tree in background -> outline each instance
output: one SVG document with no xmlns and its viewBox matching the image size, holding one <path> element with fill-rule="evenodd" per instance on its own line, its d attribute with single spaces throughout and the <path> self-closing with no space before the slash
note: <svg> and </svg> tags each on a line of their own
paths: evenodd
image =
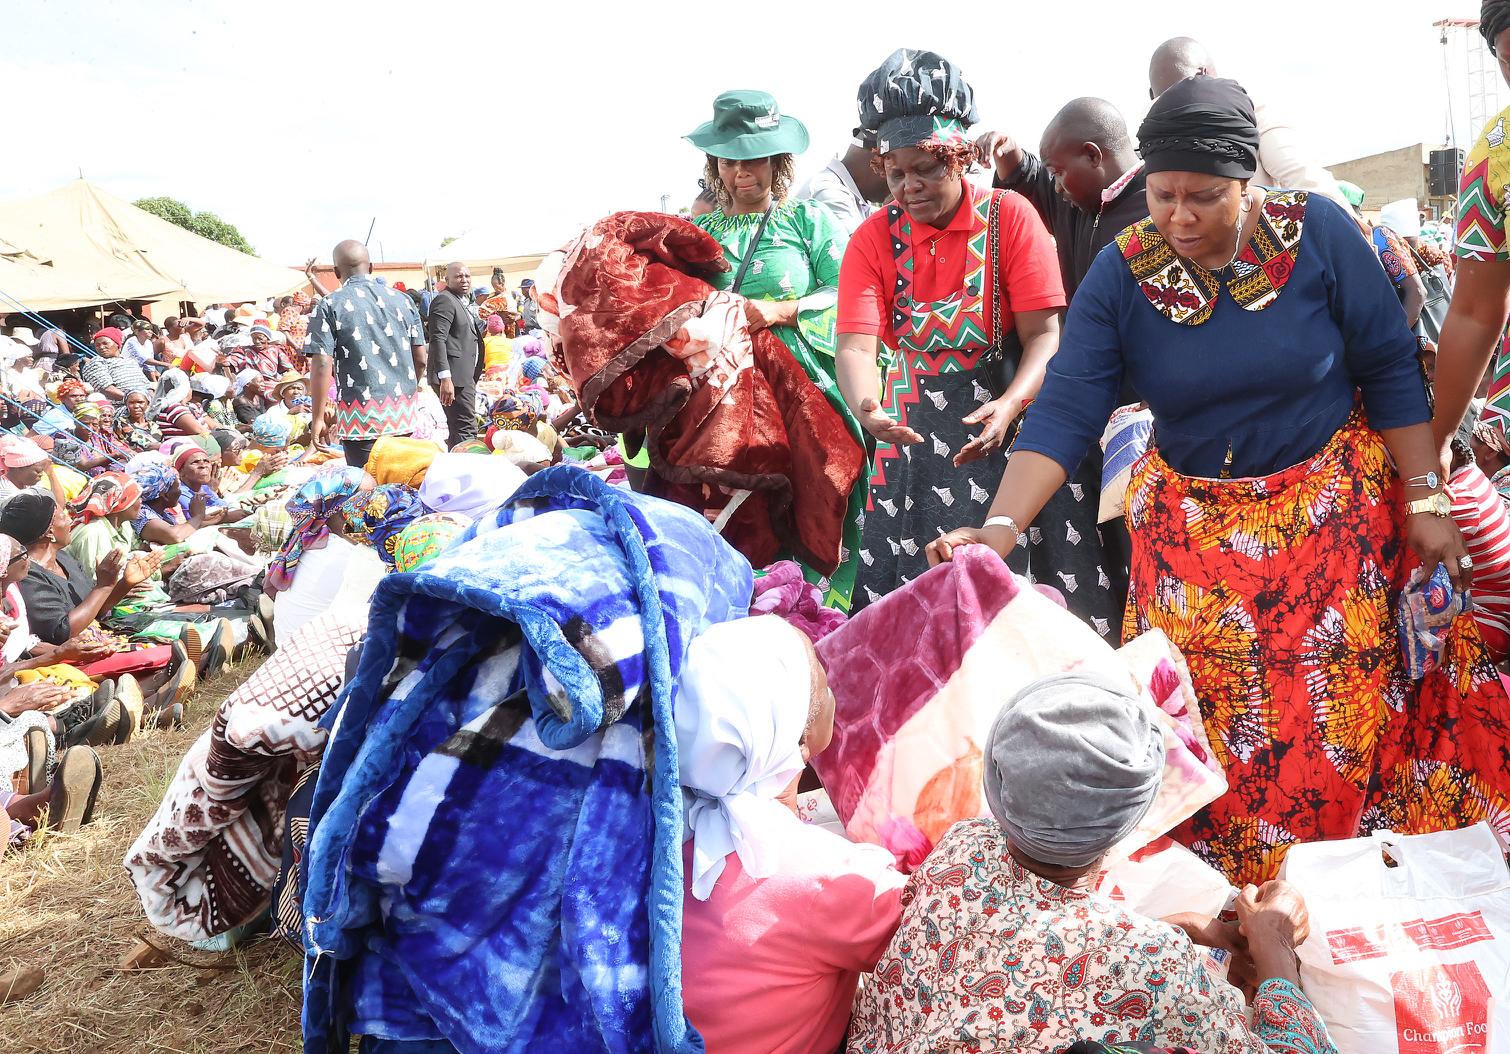
<svg viewBox="0 0 1510 1054">
<path fill-rule="evenodd" d="M 253 248 L 235 226 L 225 221 L 213 213 L 205 211 L 195 212 L 177 199 L 169 197 L 155 197 L 136 200 L 133 205 L 191 232 L 226 246 L 251 255 L 256 255 Z"/>
</svg>

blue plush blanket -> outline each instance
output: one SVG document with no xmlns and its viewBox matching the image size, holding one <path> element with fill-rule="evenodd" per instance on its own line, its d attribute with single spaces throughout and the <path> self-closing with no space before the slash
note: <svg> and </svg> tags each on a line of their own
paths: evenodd
<svg viewBox="0 0 1510 1054">
<path fill-rule="evenodd" d="M 607 486 L 583 470 L 559 466 L 531 477 L 489 525 L 417 573 L 389 575 L 373 598 L 369 637 L 357 673 L 327 722 L 334 725 L 313 803 L 307 868 L 304 1032 L 306 1052 L 345 1051 L 351 1032 L 396 1041 L 445 1041 L 465 1054 L 536 1051 L 678 1054 L 703 1050 L 681 1007 L 682 827 L 672 705 L 687 645 L 709 625 L 745 615 L 751 595 L 751 569 L 700 516 L 681 506 Z"/>
</svg>

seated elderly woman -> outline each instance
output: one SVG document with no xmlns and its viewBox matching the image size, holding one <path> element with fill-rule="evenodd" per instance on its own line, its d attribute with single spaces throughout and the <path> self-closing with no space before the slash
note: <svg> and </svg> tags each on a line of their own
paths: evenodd
<svg viewBox="0 0 1510 1054">
<path fill-rule="evenodd" d="M 123 405 L 115 412 L 112 423 L 112 430 L 118 443 L 134 452 L 156 450 L 163 441 L 162 434 L 150 412 L 151 400 L 145 392 L 132 392 L 126 396 Z"/>
<path fill-rule="evenodd" d="M 909 881 L 901 925 L 856 1004 L 848 1050 L 910 1053 L 974 1050 L 1021 1052 L 1056 1051 L 1079 1041 L 1156 1043 L 1224 1054 L 1318 1054 L 1335 1051 L 1325 1025 L 1301 990 L 1294 950 L 1309 930 L 1300 896 L 1281 881 L 1245 887 L 1237 903 L 1240 932 L 1209 921 L 1185 920 L 1181 927 L 1130 913 L 1093 891 L 1107 853 L 1146 816 L 1160 785 L 1164 762 L 1163 736 L 1145 701 L 1126 682 L 1081 670 L 1040 679 L 1007 702 L 994 723 L 986 749 L 984 787 L 992 816 L 962 821 L 949 830 Z M 1238 989 L 1211 977 L 1188 931 L 1237 951 L 1243 968 L 1259 980 L 1250 1024 Z"/>
<path fill-rule="evenodd" d="M 209 509 L 203 495 L 195 494 L 186 509 L 180 503 L 182 488 L 178 474 L 161 454 L 144 454 L 133 460 L 128 469 L 141 488 L 142 499 L 138 517 L 131 523 L 137 535 L 145 542 L 165 546 L 184 541 L 203 527 L 217 525 L 225 518 L 225 508 Z"/>
<path fill-rule="evenodd" d="M 293 423 L 285 416 L 265 412 L 253 422 L 250 437 L 250 448 L 243 457 L 239 467 L 242 472 L 253 474 L 260 465 L 264 469 L 252 486 L 254 490 L 283 485 L 301 485 L 313 475 L 312 468 L 296 463 L 304 452 L 303 448 L 293 444 Z"/>
<path fill-rule="evenodd" d="M 72 410 L 74 425 L 70 430 L 54 433 L 51 455 L 55 462 L 65 464 L 87 474 L 92 474 L 110 467 L 113 460 L 111 455 L 112 445 L 99 433 L 102 417 L 101 408 L 94 402 L 84 400 L 77 403 Z"/>
<path fill-rule="evenodd" d="M 688 836 L 682 946 L 685 1012 L 712 1052 L 731 1053 L 827 1054 L 837 1049 L 845 1033 L 859 975 L 875 967 L 900 919 L 904 877 L 894 868 L 891 854 L 876 846 L 853 844 L 833 832 L 800 821 L 795 813 L 798 782 L 809 758 L 827 747 L 833 733 L 834 701 L 809 639 L 777 616 L 764 616 L 715 625 L 691 643 L 678 697 L 675 721 Z"/>
<path fill-rule="evenodd" d="M 188 441 L 181 441 L 180 445 L 170 450 L 170 463 L 180 482 L 176 502 L 185 522 L 198 518 L 202 523 L 231 524 L 248 518 L 256 507 L 273 496 L 274 491 L 269 489 L 253 494 L 253 480 L 262 478 L 257 469 L 243 480 L 239 490 L 222 491 L 220 485 L 223 471 L 221 458 Z"/>
<path fill-rule="evenodd" d="M 70 734 L 69 742 L 124 742 L 110 706 L 115 696 L 129 696 L 125 708 L 136 715 L 165 711 L 183 700 L 195 683 L 188 665 L 188 645 L 138 643 L 104 629 L 97 621 L 155 574 L 161 565 L 161 554 L 110 549 L 92 573 L 86 573 L 67 548 L 74 534 L 68 509 L 44 495 L 22 494 L 0 509 L 0 533 L 26 545 L 30 568 L 17 587 L 25 606 L 29 632 L 50 646 L 91 641 L 106 651 L 106 657 L 83 663 L 79 669 L 94 681 L 115 685 L 99 697 L 99 727 L 83 741 Z M 89 716 L 69 714 L 69 726 Z M 202 649 L 202 639 L 191 642 Z"/>
<path fill-rule="evenodd" d="M 266 381 L 259 372 L 251 368 L 245 368 L 236 374 L 232 382 L 232 393 L 231 408 L 234 416 L 239 425 L 248 427 L 269 408 L 269 403 L 265 396 Z"/>
<path fill-rule="evenodd" d="M 56 497 L 62 497 L 62 487 L 48 453 L 31 439 L 13 434 L 0 434 L 0 465 L 4 465 L 0 478 L 0 503 L 26 489 L 41 493 L 51 493 Z"/>
<path fill-rule="evenodd" d="M 16 496 L 0 508 L 0 532 L 27 547 L 29 571 L 17 584 L 26 607 L 31 632 L 48 644 L 59 645 L 89 629 L 95 621 L 148 579 L 160 563 L 160 557 L 144 552 L 129 555 L 122 549 L 111 549 L 90 574 L 85 572 L 74 555 L 66 549 L 73 537 L 72 521 L 66 506 L 59 505 L 50 496 L 27 492 Z"/>
</svg>

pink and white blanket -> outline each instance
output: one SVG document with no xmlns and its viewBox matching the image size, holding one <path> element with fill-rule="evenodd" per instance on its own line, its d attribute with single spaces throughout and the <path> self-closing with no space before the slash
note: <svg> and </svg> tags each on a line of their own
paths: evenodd
<svg viewBox="0 0 1510 1054">
<path fill-rule="evenodd" d="M 885 846 L 908 871 L 922 861 L 942 834 L 958 820 L 987 813 L 981 786 L 983 747 L 1000 705 L 1032 680 L 1086 666 L 1131 679 L 1143 691 L 1165 729 L 1167 761 L 1163 787 L 1149 816 L 1116 852 L 1124 856 L 1151 842 L 1224 793 L 1227 785 L 1211 753 L 1183 658 L 1162 633 L 1146 634 L 1115 651 L 1090 628 L 1015 574 L 988 548 L 973 546 L 956 551 L 954 558 L 866 608 L 816 644 L 836 700 L 835 740 L 812 762 L 851 838 Z"/>
</svg>

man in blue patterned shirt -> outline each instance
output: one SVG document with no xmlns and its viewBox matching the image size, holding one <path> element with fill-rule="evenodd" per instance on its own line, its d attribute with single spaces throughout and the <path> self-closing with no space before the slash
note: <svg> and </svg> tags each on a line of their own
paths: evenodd
<svg viewBox="0 0 1510 1054">
<path fill-rule="evenodd" d="M 337 389 L 335 436 L 342 442 L 346 463 L 364 468 L 375 440 L 387 435 L 407 435 L 413 432 L 418 405 L 418 378 L 426 376 L 426 350 L 423 326 L 410 298 L 373 279 L 368 251 L 362 243 L 349 239 L 335 246 L 332 263 L 343 287 L 320 300 L 311 317 L 304 351 L 311 357 L 312 424 L 311 441 L 317 444 L 323 439 L 325 405 L 333 370 Z"/>
</svg>

